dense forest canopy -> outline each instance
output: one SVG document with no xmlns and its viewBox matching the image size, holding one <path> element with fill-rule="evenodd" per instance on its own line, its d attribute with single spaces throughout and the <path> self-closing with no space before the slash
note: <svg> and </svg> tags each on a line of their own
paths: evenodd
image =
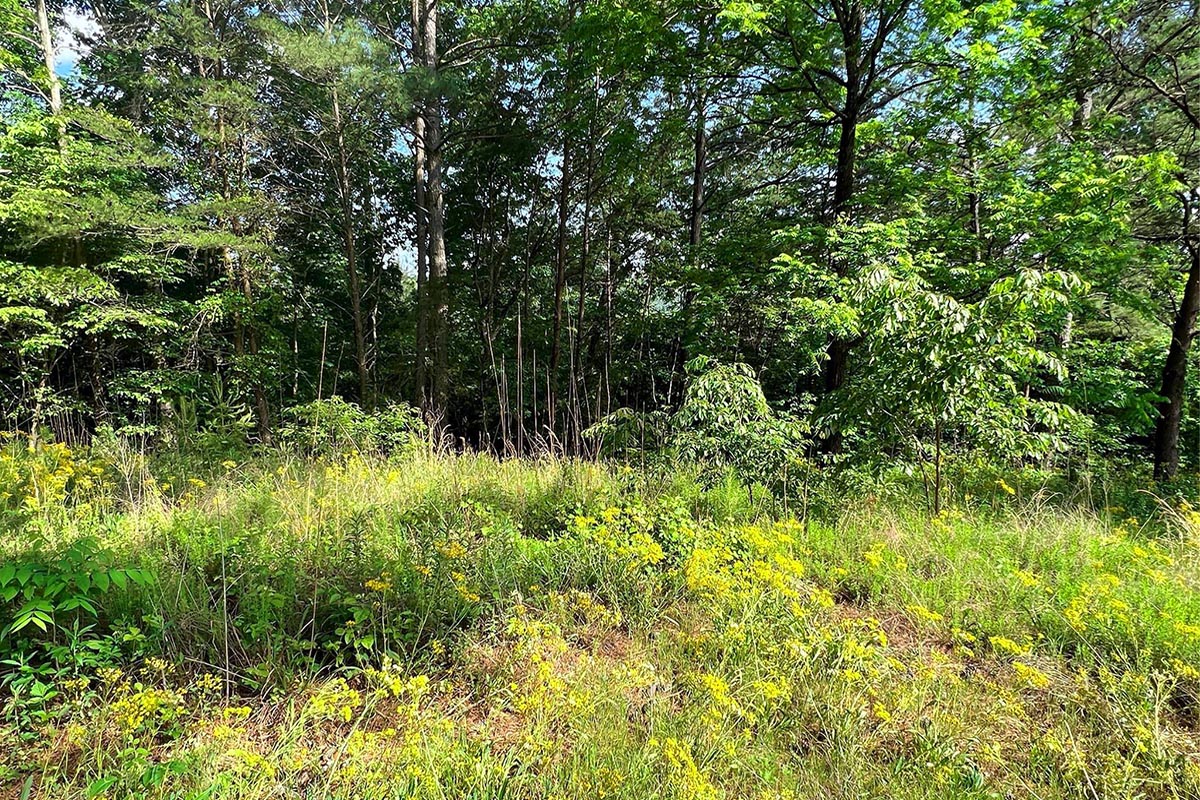
<svg viewBox="0 0 1200 800">
<path fill-rule="evenodd" d="M 346 0 L 95 0 L 0 0 L 0 68 L 0 412 L 4 428 L 78 441 L 103 428 L 154 439 L 210 432 L 268 442 L 295 407 L 338 396 L 369 411 L 407 403 L 464 444 L 503 453 L 590 453 L 673 436 L 682 448 L 748 453 L 737 440 L 713 441 L 714 425 L 819 458 L 927 461 L 952 451 L 1054 464 L 1128 460 L 1169 479 L 1200 456 L 1194 381 L 1187 380 L 1200 296 L 1200 4 L 1192 0 L 652 0 L 413 0 L 412 4 Z"/>
</svg>

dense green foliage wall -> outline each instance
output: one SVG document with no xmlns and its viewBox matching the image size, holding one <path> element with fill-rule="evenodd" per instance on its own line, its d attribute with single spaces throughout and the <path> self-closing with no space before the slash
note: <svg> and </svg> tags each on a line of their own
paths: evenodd
<svg viewBox="0 0 1200 800">
<path fill-rule="evenodd" d="M 241 3 L 224 0 L 101 1 L 79 5 L 0 0 L 4 81 L 0 109 L 0 410 L 4 428 L 85 440 L 100 426 L 149 437 L 270 440 L 291 407 L 340 395 L 367 409 L 410 401 L 462 443 L 509 453 L 599 451 L 623 425 L 625 444 L 688 429 L 686 404 L 701 363 L 758 381 L 766 429 L 734 409 L 719 425 L 748 427 L 795 452 L 937 464 L 950 451 L 1064 467 L 1122 458 L 1168 477 L 1198 457 L 1186 376 L 1200 295 L 1200 102 L 1200 31 L 1195 0 L 808 0 L 628 3 L 594 0 Z"/>
</svg>

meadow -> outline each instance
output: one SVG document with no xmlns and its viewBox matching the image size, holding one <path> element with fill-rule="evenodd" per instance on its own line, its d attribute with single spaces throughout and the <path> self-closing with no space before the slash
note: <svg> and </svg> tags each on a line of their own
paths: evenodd
<svg viewBox="0 0 1200 800">
<path fill-rule="evenodd" d="M 669 798 L 681 800 L 828 798 L 1200 798 L 1200 515 L 1186 505 L 1149 503 L 1147 511 L 1068 504 L 998 479 L 986 496 L 961 497 L 934 516 L 917 504 L 863 494 L 807 519 L 766 492 L 687 471 L 568 460 L 508 460 L 417 451 L 389 459 L 351 452 L 306 457 L 271 451 L 241 458 L 156 460 L 127 449 L 75 452 L 64 445 L 11 442 L 0 456 L 0 656 L 0 798 Z"/>
</svg>

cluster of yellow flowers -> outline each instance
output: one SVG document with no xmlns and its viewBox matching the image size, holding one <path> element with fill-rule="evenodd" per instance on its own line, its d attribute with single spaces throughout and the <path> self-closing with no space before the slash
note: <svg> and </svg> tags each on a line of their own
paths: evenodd
<svg viewBox="0 0 1200 800">
<path fill-rule="evenodd" d="M 202 697 L 214 697 L 220 692 L 224 685 L 224 681 L 219 675 L 210 672 L 206 672 L 197 677 L 193 684 L 193 691 Z"/>
<path fill-rule="evenodd" d="M 451 560 L 455 560 L 460 559 L 466 556 L 467 552 L 466 548 L 458 541 L 454 539 L 450 539 L 436 543 L 436 550 L 444 557 Z"/>
<path fill-rule="evenodd" d="M 650 531 L 651 526 L 643 509 L 610 507 L 604 511 L 599 520 L 588 516 L 578 515 L 570 522 L 569 531 L 580 543 L 616 557 L 631 572 L 648 569 L 664 561 L 665 553 Z"/>
<path fill-rule="evenodd" d="M 922 604 L 916 603 L 910 603 L 905 606 L 906 611 L 914 618 L 922 622 L 929 623 L 941 623 L 945 621 L 945 617 L 941 613 L 930 610 Z"/>
<path fill-rule="evenodd" d="M 381 593 L 386 591 L 391 588 L 391 582 L 382 576 L 378 578 L 367 579 L 364 584 L 365 588 L 371 592 Z"/>
<path fill-rule="evenodd" d="M 456 592 L 462 599 L 468 603 L 476 603 L 480 602 L 481 598 L 471 585 L 469 580 L 463 572 L 457 571 L 451 571 L 450 577 Z"/>
<path fill-rule="evenodd" d="M 149 688 L 140 683 L 131 684 L 127 682 L 118 686 L 116 697 L 109 710 L 120 731 L 124 734 L 129 735 L 146 732 L 153 732 L 181 717 L 187 711 L 183 693 L 169 689 Z"/>
<path fill-rule="evenodd" d="M 1020 680 L 1032 688 L 1041 689 L 1049 688 L 1050 683 L 1050 677 L 1043 671 L 1035 667 L 1020 661 L 1013 661 L 1012 664 L 1014 671 Z"/>
<path fill-rule="evenodd" d="M 768 592 L 780 597 L 796 600 L 813 597 L 810 585 L 804 581 L 806 571 L 804 565 L 792 555 L 795 545 L 793 524 L 781 523 L 766 526 L 750 525 L 727 531 L 714 531 L 695 547 L 684 564 L 683 570 L 687 588 L 698 596 L 713 599 L 735 595 L 748 596 Z"/>
<path fill-rule="evenodd" d="M 237 775 L 264 775 L 268 777 L 274 777 L 276 771 L 275 765 L 258 751 L 242 747 L 236 747 L 228 750 L 224 753 L 226 762 Z"/>
<path fill-rule="evenodd" d="M 669 779 L 682 796 L 694 800 L 720 800 L 723 796 L 719 789 L 703 774 L 697 766 L 690 747 L 672 736 L 661 740 L 652 737 L 648 743 L 652 750 L 658 753 L 665 763 Z"/>
<path fill-rule="evenodd" d="M 611 629 L 620 626 L 624 620 L 618 610 L 610 608 L 589 593 L 571 589 L 564 593 L 555 591 L 549 592 L 546 598 L 546 604 L 549 610 L 565 622 L 569 621 L 580 625 L 602 629 Z"/>
<path fill-rule="evenodd" d="M 520 714 L 552 712 L 573 701 L 568 695 L 566 680 L 557 668 L 561 657 L 569 649 L 557 624 L 533 618 L 524 605 L 517 605 L 507 623 L 504 634 L 515 639 L 514 660 L 511 666 L 513 679 L 508 686 L 512 707 Z"/>
<path fill-rule="evenodd" d="M 625 782 L 625 776 L 620 772 L 609 767 L 602 766 L 592 771 L 586 778 L 587 782 L 586 791 L 588 797 L 593 797 L 599 800 L 620 795 Z"/>
<path fill-rule="evenodd" d="M 1030 652 L 1034 643 L 1027 639 L 1026 644 L 1022 645 L 1011 639 L 1003 636 L 989 636 L 988 641 L 994 651 L 1005 654 L 1016 656 L 1023 656 Z"/>
<path fill-rule="evenodd" d="M 97 503 L 112 502 L 105 491 L 107 471 L 105 465 L 98 460 L 76 453 L 65 443 L 41 442 L 24 446 L 13 441 L 0 452 L 0 505 L 35 513 L 66 505 L 69 500 L 82 510 L 90 510 Z"/>
<path fill-rule="evenodd" d="M 363 698 L 359 691 L 349 686 L 344 678 L 337 678 L 322 686 L 310 699 L 305 709 L 305 715 L 317 719 L 334 719 L 349 722 L 363 703 Z"/>
<path fill-rule="evenodd" d="M 414 713 L 418 710 L 422 701 L 430 691 L 430 678 L 425 675 L 407 676 L 399 665 L 389 659 L 385 658 L 380 668 L 367 667 L 363 673 L 369 686 L 391 698 L 406 700 L 410 706 L 410 710 Z"/>
</svg>

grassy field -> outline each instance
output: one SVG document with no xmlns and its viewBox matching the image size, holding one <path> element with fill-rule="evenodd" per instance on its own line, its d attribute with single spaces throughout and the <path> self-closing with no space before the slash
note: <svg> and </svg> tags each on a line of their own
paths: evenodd
<svg viewBox="0 0 1200 800">
<path fill-rule="evenodd" d="M 1007 484 L 997 485 L 999 500 L 930 518 L 901 504 L 849 500 L 837 519 L 803 522 L 731 482 L 705 489 L 689 474 L 655 476 L 585 463 L 416 455 L 392 462 L 355 456 L 307 460 L 270 455 L 198 469 L 155 465 L 129 453 L 99 461 L 52 446 L 32 458 L 10 448 L 0 463 L 0 507 L 4 507 L 0 590 L 3 719 L 0 723 L 0 797 L 157 798 L 756 798 L 1200 798 L 1200 514 L 1169 508 L 1152 527 L 1114 508 L 1098 514 L 1008 498 Z"/>
</svg>

